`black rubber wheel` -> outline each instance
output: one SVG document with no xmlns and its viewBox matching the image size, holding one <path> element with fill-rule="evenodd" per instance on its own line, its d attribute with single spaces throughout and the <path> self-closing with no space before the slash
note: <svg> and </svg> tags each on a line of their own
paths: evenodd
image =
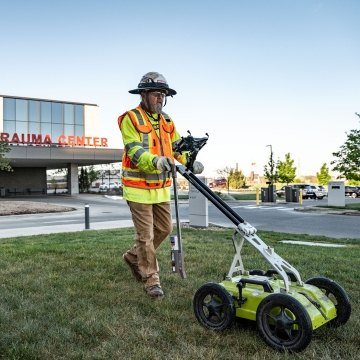
<svg viewBox="0 0 360 360">
<path fill-rule="evenodd" d="M 253 269 L 249 271 L 249 274 L 252 275 L 256 275 L 265 276 L 265 271 L 261 269 Z"/>
<path fill-rule="evenodd" d="M 231 326 L 235 317 L 235 309 L 231 295 L 227 291 L 224 287 L 216 283 L 207 283 L 200 287 L 195 293 L 193 301 L 193 306 L 195 315 L 200 324 L 209 329 L 219 331 L 223 331 Z"/>
<path fill-rule="evenodd" d="M 325 294 L 335 305 L 337 313 L 337 316 L 327 324 L 330 327 L 338 327 L 344 324 L 349 320 L 351 313 L 351 306 L 349 298 L 347 294 L 343 288 L 333 280 L 323 277 L 316 277 L 308 279 L 305 283 L 308 284 L 313 285 L 317 287 L 322 290 Z"/>
<path fill-rule="evenodd" d="M 258 307 L 256 319 L 258 329 L 265 342 L 273 348 L 281 351 L 298 352 L 303 350 L 310 344 L 312 337 L 312 325 L 311 320 L 307 312 L 301 303 L 291 296 L 284 294 L 271 294 L 262 300 Z"/>
</svg>

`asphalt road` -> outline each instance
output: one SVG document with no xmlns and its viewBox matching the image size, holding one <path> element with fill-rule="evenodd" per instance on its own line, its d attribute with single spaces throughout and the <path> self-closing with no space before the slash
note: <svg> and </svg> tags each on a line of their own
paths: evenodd
<svg viewBox="0 0 360 360">
<path fill-rule="evenodd" d="M 49 196 L 41 198 L 32 198 L 31 201 L 37 201 L 69 206 L 76 208 L 74 212 L 45 214 L 0 216 L 0 238 L 19 236 L 71 231 L 80 231 L 85 229 L 85 204 L 89 205 L 90 211 L 90 229 L 98 229 L 115 228 L 132 226 L 131 216 L 126 203 L 122 198 L 100 195 L 86 195 L 82 194 L 74 197 L 60 196 Z M 303 204 L 278 202 L 274 204 L 262 204 L 258 206 L 253 202 L 229 202 L 228 204 L 244 219 L 259 230 L 266 230 L 291 233 L 317 235 L 322 235 L 337 238 L 355 238 L 360 240 L 360 216 L 342 215 L 336 215 L 325 212 L 304 211 L 318 204 L 327 204 L 326 198 L 322 200 L 304 200 Z M 209 222 L 224 226 L 234 226 L 220 211 L 209 203 Z M 179 201 L 179 208 L 181 221 L 188 221 L 188 201 Z M 348 201 L 360 201 L 360 199 L 349 199 Z M 303 211 L 295 211 L 300 209 Z"/>
</svg>

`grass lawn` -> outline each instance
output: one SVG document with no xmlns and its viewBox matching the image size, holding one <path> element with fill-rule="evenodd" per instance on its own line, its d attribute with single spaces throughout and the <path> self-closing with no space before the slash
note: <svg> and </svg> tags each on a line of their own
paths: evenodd
<svg viewBox="0 0 360 360">
<path fill-rule="evenodd" d="M 331 239 L 319 236 L 296 235 L 267 232 L 259 232 L 260 237 L 300 271 L 303 279 L 315 276 L 326 276 L 340 283 L 346 290 L 352 302 L 352 316 L 347 324 L 337 329 L 321 328 L 314 332 L 312 342 L 304 352 L 292 355 L 279 353 L 273 350 L 262 341 L 254 324 L 238 323 L 231 329 L 218 333 L 204 329 L 198 323 L 192 311 L 192 299 L 196 290 L 206 282 L 220 282 L 230 266 L 233 256 L 232 229 L 203 230 L 199 229 L 183 229 L 185 259 L 188 278 L 184 280 L 171 272 L 170 259 L 170 243 L 164 243 L 159 250 L 162 285 L 166 294 L 162 301 L 155 301 L 146 297 L 141 285 L 135 282 L 121 257 L 122 253 L 132 245 L 134 236 L 133 229 L 116 229 L 118 230 L 93 231 L 4 239 L 0 243 L 1 278 L 0 283 L 0 359 L 9 359 L 178 359 L 307 359 L 360 359 L 359 322 L 360 308 L 359 273 L 360 239 Z M 243 260 L 247 268 L 269 268 L 256 250 L 246 244 L 243 249 Z M 313 247 L 280 243 L 279 240 L 297 240 L 346 244 L 346 248 Z"/>
</svg>

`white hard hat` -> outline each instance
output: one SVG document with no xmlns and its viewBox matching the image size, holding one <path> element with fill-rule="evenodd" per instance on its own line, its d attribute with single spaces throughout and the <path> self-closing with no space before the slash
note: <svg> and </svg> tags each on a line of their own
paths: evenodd
<svg viewBox="0 0 360 360">
<path fill-rule="evenodd" d="M 167 94 L 167 95 L 171 96 L 176 95 L 176 91 L 170 88 L 164 76 L 161 74 L 157 72 L 147 72 L 141 79 L 137 89 L 131 90 L 130 89 L 129 93 L 134 94 L 139 94 L 143 91 L 150 90 L 165 90 Z"/>
</svg>

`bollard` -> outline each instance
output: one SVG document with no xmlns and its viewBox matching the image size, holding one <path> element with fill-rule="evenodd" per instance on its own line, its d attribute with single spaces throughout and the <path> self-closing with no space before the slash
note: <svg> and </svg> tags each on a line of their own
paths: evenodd
<svg viewBox="0 0 360 360">
<path fill-rule="evenodd" d="M 87 203 L 85 206 L 85 230 L 91 229 L 90 228 L 90 219 L 89 210 L 89 206 Z"/>
</svg>

